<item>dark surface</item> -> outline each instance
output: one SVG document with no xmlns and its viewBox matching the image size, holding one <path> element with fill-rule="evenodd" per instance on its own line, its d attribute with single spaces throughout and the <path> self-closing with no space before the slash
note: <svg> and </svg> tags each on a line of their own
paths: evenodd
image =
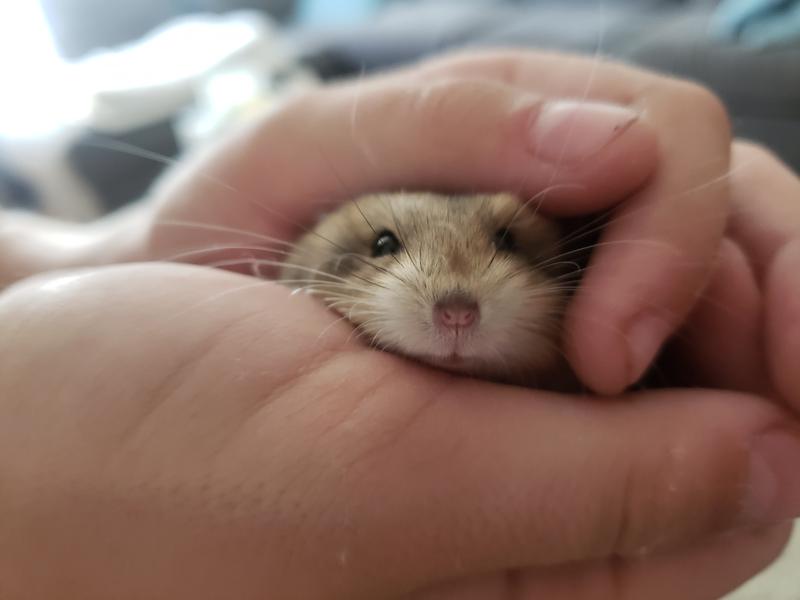
<svg viewBox="0 0 800 600">
<path fill-rule="evenodd" d="M 0 207 L 11 208 L 18 208 L 35 211 L 38 207 L 37 198 L 35 191 L 30 184 L 10 171 L 5 170 L 0 161 Z"/>
<path fill-rule="evenodd" d="M 87 182 L 109 212 L 143 196 L 155 179 L 165 168 L 164 162 L 136 154 L 150 153 L 166 158 L 176 156 L 179 151 L 178 144 L 171 121 L 166 121 L 120 134 L 98 134 L 90 131 L 80 138 L 68 153 L 68 161 L 81 178 Z"/>
</svg>

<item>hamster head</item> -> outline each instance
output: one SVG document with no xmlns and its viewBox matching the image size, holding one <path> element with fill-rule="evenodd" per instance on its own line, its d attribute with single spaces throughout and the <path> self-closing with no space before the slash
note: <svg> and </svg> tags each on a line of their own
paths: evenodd
<svg viewBox="0 0 800 600">
<path fill-rule="evenodd" d="M 558 262 L 560 233 L 556 224 L 536 213 L 535 209 L 511 194 L 451 196 L 424 193 L 397 193 L 366 196 L 347 204 L 325 218 L 299 241 L 280 274 L 288 285 L 312 293 L 354 324 L 363 336 L 375 346 L 443 368 L 482 377 L 512 381 L 533 378 L 555 365 L 560 357 L 560 324 L 569 288 Z"/>
</svg>

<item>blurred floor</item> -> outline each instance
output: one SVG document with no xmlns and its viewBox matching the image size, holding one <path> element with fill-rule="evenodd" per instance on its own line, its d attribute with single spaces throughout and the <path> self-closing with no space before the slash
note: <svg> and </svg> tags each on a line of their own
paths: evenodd
<svg viewBox="0 0 800 600">
<path fill-rule="evenodd" d="M 777 562 L 759 576 L 732 594 L 726 596 L 724 600 L 800 600 L 800 520 L 798 520 L 791 540 L 784 553 Z"/>
</svg>

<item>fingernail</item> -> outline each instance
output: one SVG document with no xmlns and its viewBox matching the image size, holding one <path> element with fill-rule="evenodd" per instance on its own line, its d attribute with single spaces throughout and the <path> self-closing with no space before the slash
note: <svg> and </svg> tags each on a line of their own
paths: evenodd
<svg viewBox="0 0 800 600">
<path fill-rule="evenodd" d="M 534 154 L 544 162 L 562 163 L 579 162 L 594 156 L 632 125 L 639 118 L 639 114 L 626 107 L 605 103 L 571 100 L 552 101 L 545 104 L 534 121 L 529 132 Z"/>
<path fill-rule="evenodd" d="M 627 338 L 629 350 L 628 369 L 628 385 L 632 384 L 640 379 L 656 357 L 664 341 L 671 331 L 671 325 L 664 319 L 650 312 L 645 312 L 633 320 L 627 331 Z"/>
<path fill-rule="evenodd" d="M 756 438 L 751 450 L 749 478 L 744 507 L 744 519 L 751 523 L 775 523 L 800 517 L 800 434 L 781 429 L 773 429 L 765 432 Z"/>
</svg>

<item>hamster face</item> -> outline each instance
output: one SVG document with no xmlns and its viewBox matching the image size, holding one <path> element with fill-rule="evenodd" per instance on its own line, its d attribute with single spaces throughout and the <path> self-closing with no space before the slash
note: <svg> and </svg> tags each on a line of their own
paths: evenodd
<svg viewBox="0 0 800 600">
<path fill-rule="evenodd" d="M 508 381 L 526 379 L 552 366 L 560 357 L 560 322 L 568 294 L 564 271 L 558 262 L 560 232 L 554 223 L 535 213 L 535 209 L 509 194 L 458 196 L 410 193 L 364 196 L 324 218 L 314 230 L 304 236 L 288 259 L 280 277 L 288 284 L 313 294 L 350 321 L 375 346 L 454 371 Z"/>
</svg>

